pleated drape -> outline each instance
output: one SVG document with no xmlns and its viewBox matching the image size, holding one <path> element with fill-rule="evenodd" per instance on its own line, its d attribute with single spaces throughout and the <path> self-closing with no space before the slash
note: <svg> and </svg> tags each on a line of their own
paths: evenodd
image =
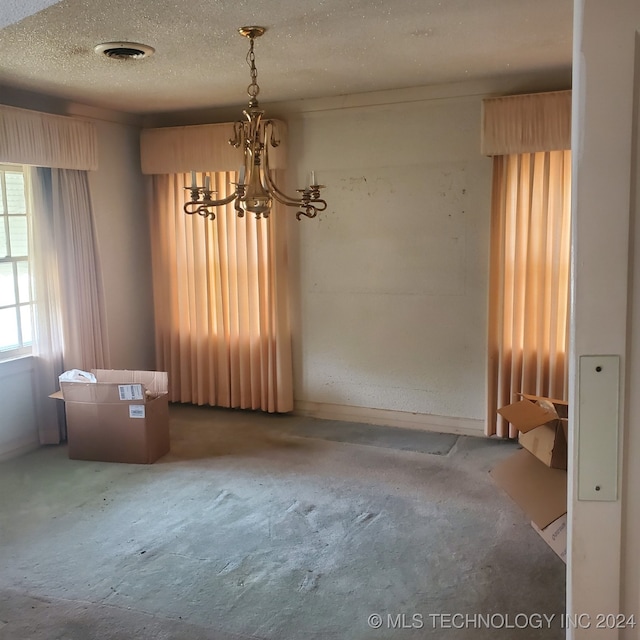
<svg viewBox="0 0 640 640">
<path fill-rule="evenodd" d="M 280 412 L 291 411 L 293 406 L 291 350 L 287 292 L 288 275 L 284 220 L 276 207 L 268 220 L 258 220 L 251 214 L 239 219 L 232 205 L 216 209 L 216 220 L 209 220 L 183 212 L 188 174 L 153 175 L 151 193 L 151 219 L 157 359 L 159 368 L 169 372 L 171 401 L 196 404 Z M 219 199 L 228 195 L 231 182 L 238 180 L 236 172 L 219 172 L 197 175 L 201 183 L 208 174 Z"/>
<path fill-rule="evenodd" d="M 495 156 L 493 177 L 489 306 L 489 351 L 487 435 L 516 436 L 517 432 L 495 413 L 499 407 L 514 401 L 519 392 L 561 399 L 567 398 L 567 358 L 569 322 L 571 174 L 570 150 Z"/>
<path fill-rule="evenodd" d="M 58 376 L 66 369 L 78 369 L 107 368 L 109 364 L 101 275 L 86 171 L 31 168 L 29 174 L 32 199 L 32 266 L 35 298 L 33 354 L 34 358 L 36 411 L 38 416 L 40 440 L 42 444 L 55 444 L 65 437 L 63 416 L 60 403 L 47 396 L 58 389 Z"/>
<path fill-rule="evenodd" d="M 110 367 L 105 322 L 106 318 L 100 265 L 87 172 L 67 169 L 51 169 L 52 208 L 54 240 L 57 253 L 61 283 L 61 301 L 63 306 L 64 362 L 66 369 L 101 369 Z"/>
<path fill-rule="evenodd" d="M 37 418 L 40 444 L 57 444 L 66 437 L 63 403 L 48 396 L 59 389 L 58 376 L 64 371 L 63 356 L 64 348 L 62 310 L 58 260 L 56 248 L 53 241 L 54 231 L 50 170 L 31 167 L 26 170 L 31 198 L 31 209 L 30 257 L 33 285 L 36 303 L 34 307 L 32 356 L 34 367 L 34 402 Z"/>
</svg>

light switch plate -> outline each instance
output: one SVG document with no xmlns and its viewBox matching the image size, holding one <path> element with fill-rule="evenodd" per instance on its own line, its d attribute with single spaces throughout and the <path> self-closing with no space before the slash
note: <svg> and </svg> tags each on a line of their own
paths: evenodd
<svg viewBox="0 0 640 640">
<path fill-rule="evenodd" d="M 620 357 L 613 355 L 585 355 L 579 357 L 578 427 L 577 431 L 578 467 L 577 479 L 579 500 L 604 501 L 616 501 L 618 494 L 619 389 L 620 385 Z"/>
</svg>

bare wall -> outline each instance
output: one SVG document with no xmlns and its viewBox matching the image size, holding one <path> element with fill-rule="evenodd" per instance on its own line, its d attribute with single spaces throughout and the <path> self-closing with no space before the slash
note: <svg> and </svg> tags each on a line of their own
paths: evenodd
<svg viewBox="0 0 640 640">
<path fill-rule="evenodd" d="M 289 116 L 290 166 L 296 168 L 292 181 L 305 184 L 312 168 L 325 189 L 329 208 L 315 219 L 293 224 L 292 234 L 299 237 L 299 251 L 293 251 L 295 392 L 298 409 L 319 415 L 345 417 L 357 407 L 374 410 L 356 415 L 392 422 L 410 414 L 417 423 L 482 432 L 485 407 L 487 287 L 491 162 L 479 152 L 481 97 L 427 98 L 408 92 L 406 101 L 342 107 L 329 104 L 321 109 Z"/>
<path fill-rule="evenodd" d="M 106 321 L 112 369 L 155 369 L 153 304 L 152 297 L 149 223 L 146 208 L 144 183 L 140 168 L 139 143 L 139 127 L 102 121 L 96 121 L 99 140 L 99 169 L 89 175 L 103 280 L 106 306 Z"/>
</svg>

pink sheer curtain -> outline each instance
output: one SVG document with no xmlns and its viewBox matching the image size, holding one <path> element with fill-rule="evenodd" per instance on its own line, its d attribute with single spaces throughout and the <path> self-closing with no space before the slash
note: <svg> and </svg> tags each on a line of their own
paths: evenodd
<svg viewBox="0 0 640 640">
<path fill-rule="evenodd" d="M 489 351 L 487 435 L 516 437 L 517 432 L 496 413 L 498 408 L 514 401 L 517 393 L 526 393 L 560 399 L 567 398 L 568 337 L 569 325 L 571 152 L 566 150 L 495 156 L 493 178 L 489 310 Z"/>
<path fill-rule="evenodd" d="M 188 174 L 153 175 L 151 199 L 151 217 L 157 359 L 158 368 L 169 371 L 171 401 L 286 413 L 293 409 L 291 346 L 288 309 L 288 281 L 285 233 L 286 222 L 275 208 L 268 220 L 258 220 L 251 214 L 239 220 L 232 206 L 217 208 L 214 221 L 183 213 Z M 208 174 L 219 198 L 228 195 L 231 182 L 237 180 L 236 173 L 220 171 Z"/>
</svg>

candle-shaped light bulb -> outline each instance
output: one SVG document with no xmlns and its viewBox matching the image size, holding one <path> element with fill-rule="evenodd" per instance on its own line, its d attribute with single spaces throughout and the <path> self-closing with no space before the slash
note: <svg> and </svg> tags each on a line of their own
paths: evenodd
<svg viewBox="0 0 640 640">
<path fill-rule="evenodd" d="M 315 171 L 312 170 L 311 173 L 311 186 L 316 185 Z"/>
<path fill-rule="evenodd" d="M 191 187 L 192 189 L 196 189 L 197 188 L 196 177 L 196 172 L 192 170 L 191 173 Z"/>
<path fill-rule="evenodd" d="M 205 190 L 208 191 L 210 190 L 210 178 L 209 176 L 205 176 Z"/>
<path fill-rule="evenodd" d="M 245 167 L 243 164 L 240 168 L 239 173 L 239 183 L 240 185 L 244 185 L 245 177 Z"/>
</svg>

